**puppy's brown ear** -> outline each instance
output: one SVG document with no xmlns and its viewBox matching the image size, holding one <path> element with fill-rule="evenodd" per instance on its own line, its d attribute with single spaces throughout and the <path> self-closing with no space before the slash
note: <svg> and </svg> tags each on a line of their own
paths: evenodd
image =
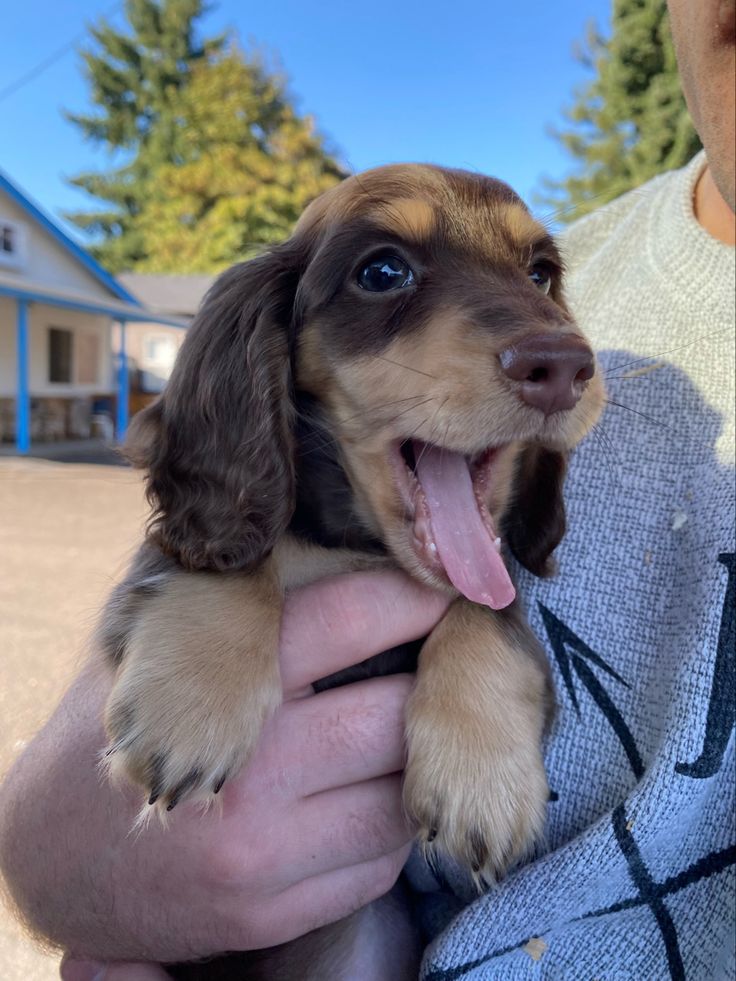
<svg viewBox="0 0 736 981">
<path fill-rule="evenodd" d="M 542 577 L 551 576 L 555 571 L 555 563 L 550 556 L 563 537 L 566 529 L 566 517 L 562 492 L 567 462 L 565 454 L 535 446 L 527 446 L 520 454 L 510 506 L 504 519 L 504 535 L 512 553 L 522 565 L 535 575 Z"/>
<path fill-rule="evenodd" d="M 230 269 L 213 285 L 185 339 L 166 390 L 159 400 L 134 418 L 125 450 L 134 464 L 147 470 L 147 494 L 154 510 L 149 527 L 149 538 L 188 569 L 245 570 L 265 557 L 288 525 L 294 506 L 294 470 L 291 428 L 290 358 L 287 338 L 299 272 L 299 255 L 291 242 L 265 255 Z"/>
</svg>

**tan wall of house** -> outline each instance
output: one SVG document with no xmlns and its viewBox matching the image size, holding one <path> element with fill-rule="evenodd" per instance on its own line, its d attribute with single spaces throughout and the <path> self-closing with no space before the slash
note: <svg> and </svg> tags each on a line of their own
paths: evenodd
<svg viewBox="0 0 736 981">
<path fill-rule="evenodd" d="M 29 388 L 32 396 L 50 396 L 69 397 L 112 392 L 114 387 L 114 370 L 112 357 L 110 321 L 108 317 L 63 309 L 35 302 L 28 305 L 29 367 Z M 17 376 L 16 356 L 17 302 L 13 299 L 0 297 L 0 397 L 15 397 Z M 72 381 L 68 383 L 53 383 L 49 381 L 49 327 L 68 329 L 73 333 Z M 92 363 L 91 349 L 84 350 L 90 343 L 96 347 L 96 377 L 90 381 L 79 380 L 82 367 Z"/>
<path fill-rule="evenodd" d="M 0 296 L 0 396 L 15 393 L 16 375 L 16 300 Z"/>
</svg>

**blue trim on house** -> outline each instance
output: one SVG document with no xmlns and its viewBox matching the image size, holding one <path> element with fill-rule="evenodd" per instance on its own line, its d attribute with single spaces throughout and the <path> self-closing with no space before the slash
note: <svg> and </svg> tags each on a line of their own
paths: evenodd
<svg viewBox="0 0 736 981">
<path fill-rule="evenodd" d="M 127 321 L 162 324 L 186 330 L 190 322 L 181 318 L 168 317 L 143 308 L 136 301 L 135 308 L 123 310 L 117 309 L 113 306 L 91 301 L 71 299 L 51 293 L 46 294 L 29 288 L 7 285 L 0 282 L 0 296 L 7 296 L 20 300 L 39 303 L 57 307 L 108 316 L 116 320 L 122 319 Z"/>
<path fill-rule="evenodd" d="M 120 343 L 117 384 L 116 438 L 121 444 L 124 439 L 129 420 L 129 388 L 128 365 L 126 346 L 126 321 L 120 320 Z"/>
<path fill-rule="evenodd" d="M 18 298 L 17 303 L 17 379 L 16 402 L 16 448 L 19 454 L 28 454 L 30 447 L 30 415 L 28 336 L 27 301 Z"/>
<path fill-rule="evenodd" d="M 120 299 L 135 306 L 141 306 L 140 301 L 130 293 L 88 253 L 72 239 L 48 216 L 21 191 L 1 169 L 0 172 L 0 191 L 4 191 L 9 197 L 46 231 L 77 261 L 83 265 L 98 281 L 102 285 Z"/>
</svg>

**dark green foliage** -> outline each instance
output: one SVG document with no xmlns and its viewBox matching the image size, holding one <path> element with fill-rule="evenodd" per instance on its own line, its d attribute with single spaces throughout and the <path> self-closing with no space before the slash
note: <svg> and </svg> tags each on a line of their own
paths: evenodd
<svg viewBox="0 0 736 981">
<path fill-rule="evenodd" d="M 80 174 L 71 181 L 105 204 L 100 210 L 67 216 L 93 238 L 92 252 L 110 271 L 213 272 L 242 258 L 247 250 L 285 236 L 308 200 L 345 175 L 328 154 L 310 119 L 298 116 L 290 102 L 284 79 L 256 56 L 247 57 L 224 35 L 200 41 L 194 26 L 208 8 L 202 0 L 125 0 L 129 31 L 118 31 L 104 20 L 91 31 L 95 46 L 82 52 L 96 113 L 68 115 L 87 138 L 111 151 L 114 166 L 105 172 Z"/>
<path fill-rule="evenodd" d="M 577 91 L 575 104 L 564 112 L 571 128 L 553 132 L 575 161 L 574 171 L 563 180 L 544 179 L 540 203 L 559 212 L 560 221 L 571 221 L 664 171 L 682 166 L 701 148 L 680 89 L 665 0 L 613 0 L 612 31 L 607 39 L 591 24 L 586 40 L 576 54 L 576 59 L 593 73 L 593 79 Z"/>
</svg>

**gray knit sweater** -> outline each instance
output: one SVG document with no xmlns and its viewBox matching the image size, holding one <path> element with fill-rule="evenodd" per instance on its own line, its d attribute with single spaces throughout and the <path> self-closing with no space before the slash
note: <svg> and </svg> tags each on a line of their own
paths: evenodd
<svg viewBox="0 0 736 981">
<path fill-rule="evenodd" d="M 570 531 L 558 552 L 560 574 L 546 583 L 518 574 L 532 625 L 544 642 L 555 673 L 559 711 L 547 748 L 546 765 L 552 792 L 545 841 L 534 861 L 515 871 L 497 888 L 476 901 L 464 878 L 449 866 L 433 873 L 415 857 L 409 875 L 423 895 L 424 920 L 432 936 L 421 975 L 424 980 L 549 978 L 599 981 L 685 978 L 700 981 L 734 978 L 735 831 L 734 826 L 734 748 L 736 579 L 734 532 L 734 250 L 715 241 L 696 223 L 692 208 L 693 187 L 705 161 L 700 155 L 685 170 L 662 176 L 577 223 L 564 238 L 570 267 L 569 290 L 576 316 L 599 352 L 611 401 L 597 430 L 574 455 L 566 491 Z"/>
</svg>

